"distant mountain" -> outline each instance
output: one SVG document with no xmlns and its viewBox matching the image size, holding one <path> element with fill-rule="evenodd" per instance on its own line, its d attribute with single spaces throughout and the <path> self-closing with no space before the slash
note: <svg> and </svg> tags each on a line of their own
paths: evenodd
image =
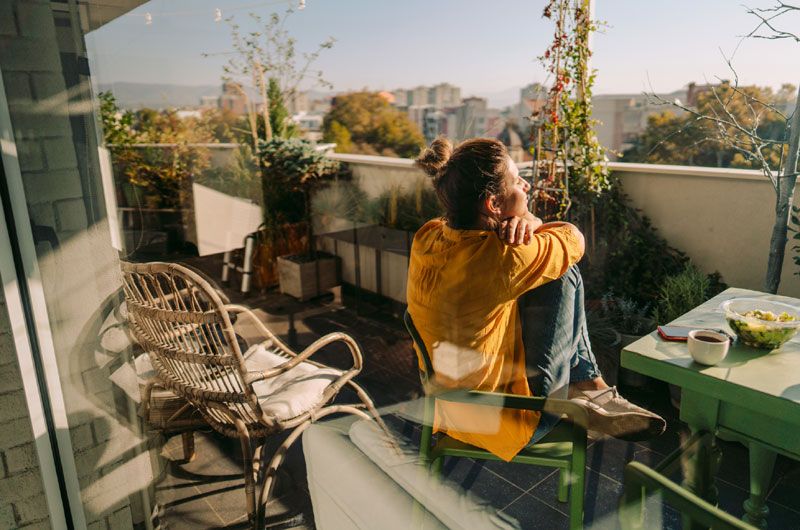
<svg viewBox="0 0 800 530">
<path fill-rule="evenodd" d="M 182 85 L 141 83 L 129 82 L 119 82 L 111 84 L 99 84 L 99 90 L 112 92 L 120 107 L 128 109 L 139 109 L 145 107 L 159 109 L 193 106 L 199 105 L 202 96 L 219 96 L 222 90 L 221 85 L 190 86 Z"/>
<path fill-rule="evenodd" d="M 201 98 L 205 96 L 218 97 L 222 92 L 222 85 L 202 85 L 198 86 L 125 82 L 119 82 L 110 84 L 100 84 L 98 87 L 100 91 L 108 91 L 112 92 L 121 108 L 134 110 L 144 108 L 162 109 L 173 108 L 191 107 L 200 105 Z M 331 93 L 311 89 L 308 93 L 309 100 L 323 99 Z M 251 97 L 256 96 L 252 92 Z"/>
</svg>

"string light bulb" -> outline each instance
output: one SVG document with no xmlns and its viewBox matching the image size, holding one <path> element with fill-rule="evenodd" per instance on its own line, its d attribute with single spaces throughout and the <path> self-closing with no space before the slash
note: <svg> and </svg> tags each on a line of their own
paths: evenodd
<svg viewBox="0 0 800 530">
<path fill-rule="evenodd" d="M 304 10 L 306 6 L 306 1 L 304 0 L 299 0 L 298 10 Z"/>
<path fill-rule="evenodd" d="M 152 16 L 150 12 L 146 12 L 144 16 L 146 26 L 147 25 L 151 25 L 152 23 Z"/>
<path fill-rule="evenodd" d="M 214 21 L 216 22 L 220 22 L 222 19 L 222 12 L 220 8 L 216 8 L 214 12 Z"/>
</svg>

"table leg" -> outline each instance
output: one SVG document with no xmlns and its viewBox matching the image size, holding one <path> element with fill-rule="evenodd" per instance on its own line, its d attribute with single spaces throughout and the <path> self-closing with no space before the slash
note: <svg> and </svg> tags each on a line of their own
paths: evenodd
<svg viewBox="0 0 800 530">
<path fill-rule="evenodd" d="M 750 493 L 750 498 L 744 502 L 745 515 L 744 521 L 763 529 L 767 529 L 766 517 L 770 514 L 765 502 L 774 468 L 776 453 L 755 442 L 749 442 Z"/>
<path fill-rule="evenodd" d="M 714 480 L 721 458 L 721 453 L 715 437 L 709 435 L 699 443 L 694 453 L 688 455 L 683 464 L 684 481 L 687 488 L 710 503 L 716 505 L 718 501 L 718 492 Z M 683 528 L 695 530 L 703 527 L 684 516 Z"/>
</svg>

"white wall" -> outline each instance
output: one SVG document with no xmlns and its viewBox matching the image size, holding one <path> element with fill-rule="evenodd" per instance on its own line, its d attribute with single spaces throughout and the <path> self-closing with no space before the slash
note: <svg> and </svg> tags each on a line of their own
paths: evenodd
<svg viewBox="0 0 800 530">
<path fill-rule="evenodd" d="M 725 282 L 731 286 L 761 290 L 764 282 L 774 209 L 774 192 L 768 180 L 757 171 L 715 168 L 618 163 L 610 163 L 610 169 L 621 174 L 624 191 L 629 195 L 633 205 L 641 210 L 672 246 L 684 252 L 705 272 L 720 272 Z M 413 185 L 425 174 L 414 167 L 412 160 L 370 156 L 335 154 L 334 158 L 350 164 L 355 177 L 371 197 L 394 185 Z M 779 294 L 800 298 L 800 269 L 792 261 L 791 238 L 787 248 Z M 800 205 L 800 192 L 795 194 L 795 205 Z"/>
<path fill-rule="evenodd" d="M 774 217 L 775 193 L 768 179 L 758 171 L 712 168 L 613 163 L 611 168 L 621 174 L 624 190 L 671 245 L 687 253 L 701 269 L 708 272 L 719 271 L 725 282 L 732 286 L 758 290 L 762 289 L 766 272 L 769 243 Z M 800 270 L 792 261 L 791 238 L 786 252 L 779 294 L 800 298 L 800 277 L 794 274 Z M 795 193 L 795 206 L 800 203 Z"/>
</svg>

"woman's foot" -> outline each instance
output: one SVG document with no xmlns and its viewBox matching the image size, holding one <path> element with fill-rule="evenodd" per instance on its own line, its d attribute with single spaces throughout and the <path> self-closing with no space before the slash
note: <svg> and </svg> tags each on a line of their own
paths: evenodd
<svg viewBox="0 0 800 530">
<path fill-rule="evenodd" d="M 620 395 L 615 387 L 610 387 L 600 380 L 605 388 L 597 388 L 600 384 L 589 385 L 578 383 L 570 385 L 568 398 L 584 405 L 589 415 L 589 422 L 588 429 L 629 441 L 637 441 L 649 439 L 659 435 L 664 432 L 666 425 L 665 420 L 656 414 L 631 403 Z"/>
</svg>

